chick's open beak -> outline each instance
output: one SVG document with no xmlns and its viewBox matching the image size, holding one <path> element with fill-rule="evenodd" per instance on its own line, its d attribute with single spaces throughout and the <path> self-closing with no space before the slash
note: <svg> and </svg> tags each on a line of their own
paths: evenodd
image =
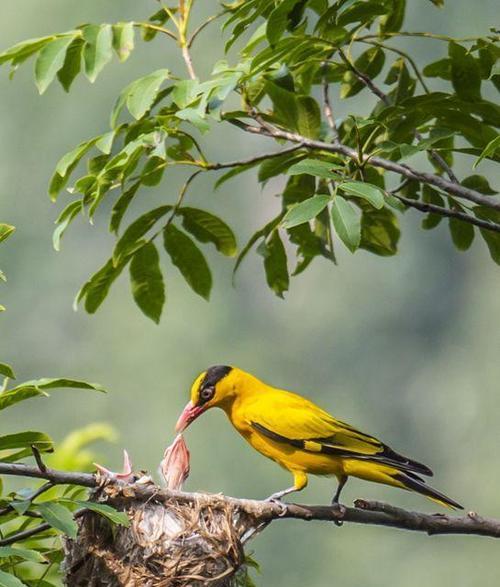
<svg viewBox="0 0 500 587">
<path fill-rule="evenodd" d="M 179 433 L 185 430 L 189 425 L 193 421 L 204 411 L 203 407 L 192 405 L 194 404 L 190 401 L 185 407 L 178 420 L 175 427 L 175 432 Z"/>
</svg>

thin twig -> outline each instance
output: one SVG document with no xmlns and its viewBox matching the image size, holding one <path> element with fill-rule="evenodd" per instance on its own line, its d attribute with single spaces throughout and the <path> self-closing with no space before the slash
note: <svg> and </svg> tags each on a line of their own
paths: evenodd
<svg viewBox="0 0 500 587">
<path fill-rule="evenodd" d="M 329 89 L 329 84 L 326 77 L 326 72 L 323 76 L 322 84 L 323 88 L 323 107 L 326 120 L 332 131 L 334 135 L 335 140 L 339 139 L 338 138 L 338 130 L 336 126 L 335 120 L 331 103 Z"/>
<path fill-rule="evenodd" d="M 237 167 L 238 166 L 242 166 L 256 164 L 260 162 L 294 152 L 303 148 L 303 144 L 300 143 L 284 149 L 282 150 L 255 156 L 249 158 L 225 162 L 208 163 L 205 168 L 208 170 L 218 170 Z"/>
<path fill-rule="evenodd" d="M 222 12 L 215 14 L 211 16 L 197 27 L 193 32 L 190 37 L 187 43 L 188 49 L 192 47 L 193 43 L 199 34 L 211 23 L 218 18 L 224 15 L 227 11 L 222 11 Z"/>
<path fill-rule="evenodd" d="M 47 468 L 43 460 L 40 452 L 36 445 L 32 445 L 31 447 L 35 461 L 36 461 L 37 465 L 41 472 L 46 472 Z"/>
<path fill-rule="evenodd" d="M 369 39 L 376 39 L 381 37 L 416 37 L 427 38 L 449 42 L 475 42 L 482 39 L 479 37 L 473 37 L 455 38 L 444 35 L 425 32 L 404 32 L 406 31 L 388 32 L 384 32 L 380 34 L 368 34 L 363 36 L 357 37 L 357 41 Z"/>
<path fill-rule="evenodd" d="M 416 209 L 422 212 L 432 213 L 451 218 L 456 218 L 464 222 L 477 226 L 482 229 L 488 230 L 494 232 L 500 233 L 500 225 L 471 216 L 461 211 L 444 208 L 433 204 L 407 198 L 394 192 L 393 196 L 408 206 Z"/>
<path fill-rule="evenodd" d="M 430 90 L 425 81 L 416 63 L 410 55 L 404 51 L 381 42 L 372 41 L 360 39 L 358 37 L 357 41 L 374 46 L 380 47 L 397 54 L 407 60 L 413 70 L 415 75 L 419 81 L 422 87 L 427 94 L 429 94 Z"/>
<path fill-rule="evenodd" d="M 139 28 L 144 28 L 158 32 L 159 32 L 168 36 L 177 42 L 177 37 L 174 32 L 164 27 L 159 26 L 151 23 L 141 22 L 134 22 L 133 25 Z"/>
<path fill-rule="evenodd" d="M 343 61 L 355 76 L 360 81 L 368 88 L 378 97 L 383 101 L 385 105 L 390 106 L 391 102 L 390 98 L 375 84 L 371 78 L 362 72 L 350 61 L 342 50 L 343 49 L 339 49 L 338 51 Z"/>
<path fill-rule="evenodd" d="M 7 546 L 27 539 L 53 528 L 54 527 L 47 523 L 42 523 L 42 524 L 26 530 L 8 536 L 0 541 L 0 547 Z M 83 509 L 78 511 L 74 515 L 75 519 L 80 517 L 91 510 Z"/>
</svg>

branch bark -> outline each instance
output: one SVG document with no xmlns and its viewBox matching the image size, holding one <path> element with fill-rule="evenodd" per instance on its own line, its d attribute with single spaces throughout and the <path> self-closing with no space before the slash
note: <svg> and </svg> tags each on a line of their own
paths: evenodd
<svg viewBox="0 0 500 587">
<path fill-rule="evenodd" d="M 456 516 L 408 511 L 385 503 L 356 499 L 354 507 L 311 505 L 307 505 L 233 498 L 216 494 L 196 493 L 162 490 L 151 484 L 134 484 L 134 492 L 144 500 L 153 499 L 167 504 L 173 497 L 179 502 L 194 503 L 229 504 L 255 519 L 259 523 L 266 525 L 275 520 L 290 519 L 326 521 L 338 524 L 352 523 L 391 527 L 406 530 L 426 533 L 430 535 L 441 534 L 465 534 L 500 538 L 500 519 L 483 518 L 472 511 L 463 516 Z M 48 468 L 43 472 L 37 467 L 21 464 L 0 463 L 0 474 L 38 478 L 48 480 L 55 484 L 81 485 L 87 487 L 98 487 L 98 481 L 95 475 L 86 473 L 60 471 Z M 16 540 L 21 540 L 19 535 Z"/>
</svg>

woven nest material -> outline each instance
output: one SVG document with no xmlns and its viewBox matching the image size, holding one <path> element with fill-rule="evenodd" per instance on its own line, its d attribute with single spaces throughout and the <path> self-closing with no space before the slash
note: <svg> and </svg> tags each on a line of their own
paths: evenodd
<svg viewBox="0 0 500 587">
<path fill-rule="evenodd" d="M 113 484 L 96 490 L 90 499 L 105 502 L 119 510 L 127 512 L 130 522 L 130 527 L 113 526 L 105 517 L 90 511 L 80 518 L 77 540 L 67 539 L 65 547 L 66 553 L 64 568 L 66 585 L 73 587 L 186 587 L 229 587 L 235 585 L 238 574 L 245 571 L 243 544 L 257 529 L 258 524 L 246 513 L 217 496 L 187 500 L 180 497 L 166 496 L 160 492 L 151 491 L 152 484 L 148 485 L 149 492 L 141 491 L 139 486 Z"/>
</svg>

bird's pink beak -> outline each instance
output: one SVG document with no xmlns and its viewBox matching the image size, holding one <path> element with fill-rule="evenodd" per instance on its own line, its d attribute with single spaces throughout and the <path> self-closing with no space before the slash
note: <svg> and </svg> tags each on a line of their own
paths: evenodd
<svg viewBox="0 0 500 587">
<path fill-rule="evenodd" d="M 190 401 L 185 407 L 178 420 L 175 427 L 175 432 L 179 433 L 183 431 L 188 427 L 190 423 L 194 421 L 205 409 L 204 407 L 196 406 Z"/>
</svg>

